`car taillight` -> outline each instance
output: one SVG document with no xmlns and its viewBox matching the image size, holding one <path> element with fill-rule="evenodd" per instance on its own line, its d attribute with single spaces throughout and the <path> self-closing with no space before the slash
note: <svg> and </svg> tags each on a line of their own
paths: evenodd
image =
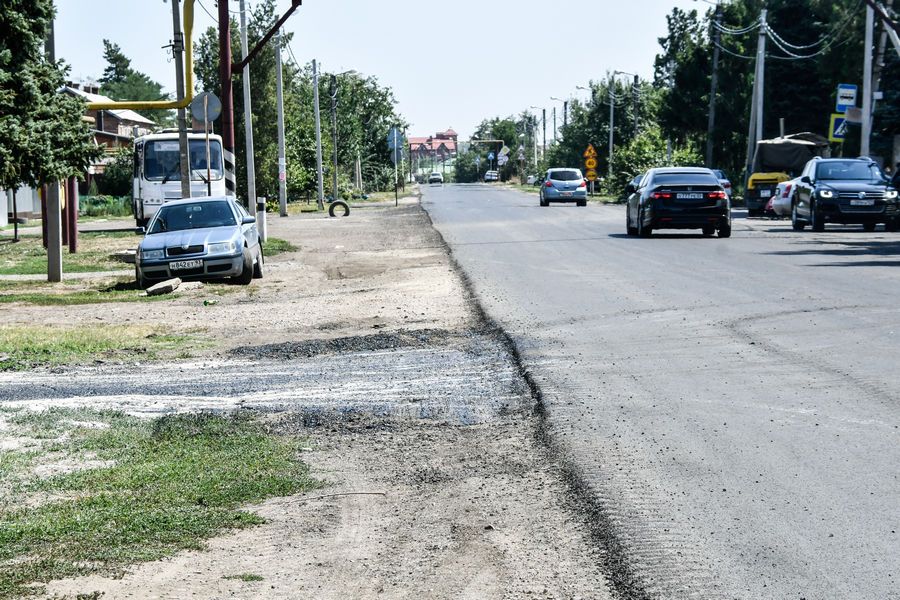
<svg viewBox="0 0 900 600">
<path fill-rule="evenodd" d="M 655 199 L 669 199 L 673 198 L 671 193 L 661 192 L 655 192 L 651 194 L 651 197 Z"/>
<path fill-rule="evenodd" d="M 587 185 L 587 180 L 582 180 L 582 181 L 578 187 L 581 188 L 586 187 Z"/>
<path fill-rule="evenodd" d="M 715 191 L 708 194 L 708 198 L 713 199 L 725 199 L 727 198 L 727 194 L 723 191 Z"/>
<path fill-rule="evenodd" d="M 545 187 L 553 187 L 553 186 L 552 182 L 548 180 L 545 185 L 547 186 Z"/>
</svg>

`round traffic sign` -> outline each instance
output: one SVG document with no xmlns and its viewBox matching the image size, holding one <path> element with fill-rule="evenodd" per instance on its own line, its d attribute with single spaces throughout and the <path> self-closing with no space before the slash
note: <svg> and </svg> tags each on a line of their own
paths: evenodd
<svg viewBox="0 0 900 600">
<path fill-rule="evenodd" d="M 202 122 L 205 120 L 212 121 L 216 120 L 221 115 L 222 104 L 218 97 L 213 92 L 202 92 L 193 99 L 190 105 L 191 114 L 195 120 Z M 206 99 L 206 106 L 204 110 L 204 99 Z"/>
<path fill-rule="evenodd" d="M 589 170 L 593 170 L 597 168 L 598 162 L 596 158 L 590 157 L 585 160 L 585 167 Z"/>
<path fill-rule="evenodd" d="M 586 178 L 589 180 L 593 181 L 597 179 L 598 175 L 596 171 L 592 169 L 589 169 L 586 174 Z"/>
</svg>

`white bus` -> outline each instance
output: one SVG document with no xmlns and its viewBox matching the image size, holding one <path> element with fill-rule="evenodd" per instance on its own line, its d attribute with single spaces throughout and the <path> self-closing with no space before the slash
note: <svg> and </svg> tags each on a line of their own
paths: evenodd
<svg viewBox="0 0 900 600">
<path fill-rule="evenodd" d="M 166 130 L 161 133 L 147 135 L 134 139 L 134 167 L 132 200 L 135 219 L 138 226 L 145 226 L 163 203 L 182 198 L 180 171 L 179 139 L 177 131 Z M 207 182 L 206 137 L 204 133 L 188 133 L 191 176 L 191 197 L 226 195 L 226 189 L 221 136 L 210 134 L 210 180 Z"/>
</svg>

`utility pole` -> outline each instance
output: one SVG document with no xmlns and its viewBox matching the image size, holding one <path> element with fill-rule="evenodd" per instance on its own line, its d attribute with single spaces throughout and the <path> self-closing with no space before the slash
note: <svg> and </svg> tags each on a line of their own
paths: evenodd
<svg viewBox="0 0 900 600">
<path fill-rule="evenodd" d="M 767 24 L 766 20 L 767 12 L 765 8 L 761 10 L 759 33 L 758 39 L 756 89 L 756 126 L 755 143 L 763 139 L 765 82 L 765 52 L 767 33 Z"/>
<path fill-rule="evenodd" d="M 219 54 L 219 71 L 221 86 L 221 99 L 222 105 L 221 124 L 225 173 L 226 193 L 231 196 L 235 196 L 236 191 L 235 168 L 235 152 L 233 109 L 232 63 L 229 4 L 228 0 L 218 0 Z"/>
<path fill-rule="evenodd" d="M 244 116 L 247 174 L 247 202 L 248 210 L 251 216 L 256 216 L 257 211 L 256 200 L 255 170 L 252 116 L 249 61 L 244 66 L 242 72 L 242 80 L 244 108 Z M 246 58 L 249 52 L 247 34 L 245 0 L 240 0 L 239 5 L 242 54 L 242 58 Z"/>
<path fill-rule="evenodd" d="M 611 75 L 609 80 L 608 93 L 610 109 L 609 124 L 609 138 L 608 161 L 608 176 L 612 179 L 613 168 L 612 159 L 613 161 L 614 141 L 614 96 L 613 91 L 614 79 L 614 75 Z"/>
<path fill-rule="evenodd" d="M 317 205 L 320 211 L 324 209 L 323 161 L 322 158 L 322 148 L 319 97 L 319 83 L 316 59 L 312 60 L 313 82 L 314 117 L 315 123 L 316 145 L 317 175 Z"/>
<path fill-rule="evenodd" d="M 563 109 L 564 123 L 563 127 L 565 128 L 567 125 L 567 117 L 568 101 L 564 101 L 563 104 Z"/>
<path fill-rule="evenodd" d="M 675 65 L 674 61 L 670 59 L 668 63 L 668 87 L 670 91 L 674 89 L 674 73 Z M 673 152 L 671 135 L 668 135 L 666 140 L 667 144 L 667 165 L 672 167 L 673 159 L 672 161 Z"/>
<path fill-rule="evenodd" d="M 60 185 L 58 181 L 46 182 L 43 188 L 46 196 L 44 204 L 45 212 L 42 217 L 46 225 L 46 244 L 48 255 L 48 263 L 47 278 L 48 282 L 62 282 L 62 227 L 60 193 Z M 55 46 L 54 17 L 50 21 L 48 36 L 45 42 L 45 52 L 50 62 L 55 62 Z"/>
<path fill-rule="evenodd" d="M 707 168 L 713 168 L 713 158 L 715 115 L 717 87 L 720 38 L 720 32 L 719 27 L 721 23 L 721 4 L 717 2 L 715 12 L 713 39 L 713 58 L 709 104 L 709 110 L 707 134 L 705 164 Z"/>
<path fill-rule="evenodd" d="M 286 186 L 286 161 L 285 140 L 283 94 L 282 67 L 282 32 L 280 27 L 277 33 L 275 46 L 276 68 L 277 125 L 278 135 L 278 160 L 279 182 L 279 202 L 280 216 L 284 217 L 288 216 L 287 209 Z"/>
<path fill-rule="evenodd" d="M 172 48 L 176 74 L 176 93 L 177 99 L 180 103 L 185 97 L 185 90 L 183 56 L 184 43 L 180 19 L 179 0 L 172 0 L 173 22 L 173 39 Z M 188 139 L 186 125 L 186 114 L 184 108 L 178 108 L 177 113 L 177 122 L 179 138 L 180 172 L 182 198 L 191 198 L 191 180 L 192 174 L 190 169 Z"/>
<path fill-rule="evenodd" d="M 337 79 L 336 75 L 331 75 L 330 84 L 331 108 L 331 112 L 333 136 L 333 186 L 332 201 L 339 201 L 338 188 L 338 137 L 337 106 Z"/>
<path fill-rule="evenodd" d="M 557 128 L 556 107 L 554 106 L 552 110 L 553 124 L 553 142 L 557 144 Z"/>
<path fill-rule="evenodd" d="M 545 155 L 546 151 L 546 109 L 542 107 L 542 159 Z"/>
<path fill-rule="evenodd" d="M 872 54 L 874 19 L 874 9 L 867 3 L 866 10 L 864 53 L 863 90 L 862 109 L 861 140 L 860 154 L 868 157 L 870 150 L 870 141 L 872 125 Z"/>
<path fill-rule="evenodd" d="M 638 101 L 639 79 L 639 75 L 634 75 L 632 93 L 633 91 L 633 131 L 636 136 L 638 129 Z"/>
</svg>

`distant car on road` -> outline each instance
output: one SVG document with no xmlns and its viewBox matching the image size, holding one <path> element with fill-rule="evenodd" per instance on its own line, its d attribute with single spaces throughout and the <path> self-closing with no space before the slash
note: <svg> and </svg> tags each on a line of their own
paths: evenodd
<svg viewBox="0 0 900 600">
<path fill-rule="evenodd" d="M 540 206 L 548 207 L 550 202 L 574 202 L 579 206 L 586 206 L 587 200 L 587 181 L 583 176 L 580 170 L 576 168 L 554 168 L 547 171 L 544 184 L 540 187 Z"/>
<path fill-rule="evenodd" d="M 486 182 L 500 181 L 499 172 L 495 170 L 490 170 L 485 173 L 484 180 Z"/>
<path fill-rule="evenodd" d="M 814 231 L 823 232 L 826 223 L 861 224 L 865 231 L 874 231 L 877 224 L 883 223 L 888 231 L 895 231 L 900 223 L 900 202 L 897 189 L 891 186 L 876 163 L 869 158 L 849 159 L 825 159 L 816 157 L 807 163 L 797 183 L 795 197 L 792 207 L 792 224 L 795 231 L 802 231 L 808 224 Z"/>
<path fill-rule="evenodd" d="M 529 185 L 533 185 L 538 181 L 539 177 L 536 175 L 529 175 L 526 180 L 526 184 Z"/>
<path fill-rule="evenodd" d="M 718 231 L 719 237 L 730 237 L 732 229 L 730 199 L 711 169 L 682 167 L 651 169 L 640 182 L 640 186 L 628 198 L 626 212 L 626 230 L 628 235 L 650 236 L 653 230 L 663 228 L 678 229 L 701 228 L 704 235 L 712 235 Z"/>
<path fill-rule="evenodd" d="M 796 191 L 797 178 L 792 180 L 781 182 L 777 185 L 774 197 L 770 200 L 772 211 L 776 216 L 782 217 L 791 215 L 793 199 Z"/>
<path fill-rule="evenodd" d="M 156 282 L 175 277 L 186 279 L 211 279 L 232 277 L 242 284 L 249 284 L 252 278 L 263 277 L 264 257 L 256 220 L 229 196 L 175 200 L 163 205 L 151 220 L 136 253 L 135 274 L 138 285 L 143 289 Z"/>
<path fill-rule="evenodd" d="M 721 170 L 717 169 L 713 169 L 713 172 L 716 176 L 720 184 L 723 188 L 728 196 L 730 200 L 733 199 L 733 190 L 732 185 L 726 174 Z"/>
<path fill-rule="evenodd" d="M 433 172 L 429 175 L 428 182 L 430 184 L 443 184 L 444 181 L 442 173 L 438 172 Z"/>
</svg>

